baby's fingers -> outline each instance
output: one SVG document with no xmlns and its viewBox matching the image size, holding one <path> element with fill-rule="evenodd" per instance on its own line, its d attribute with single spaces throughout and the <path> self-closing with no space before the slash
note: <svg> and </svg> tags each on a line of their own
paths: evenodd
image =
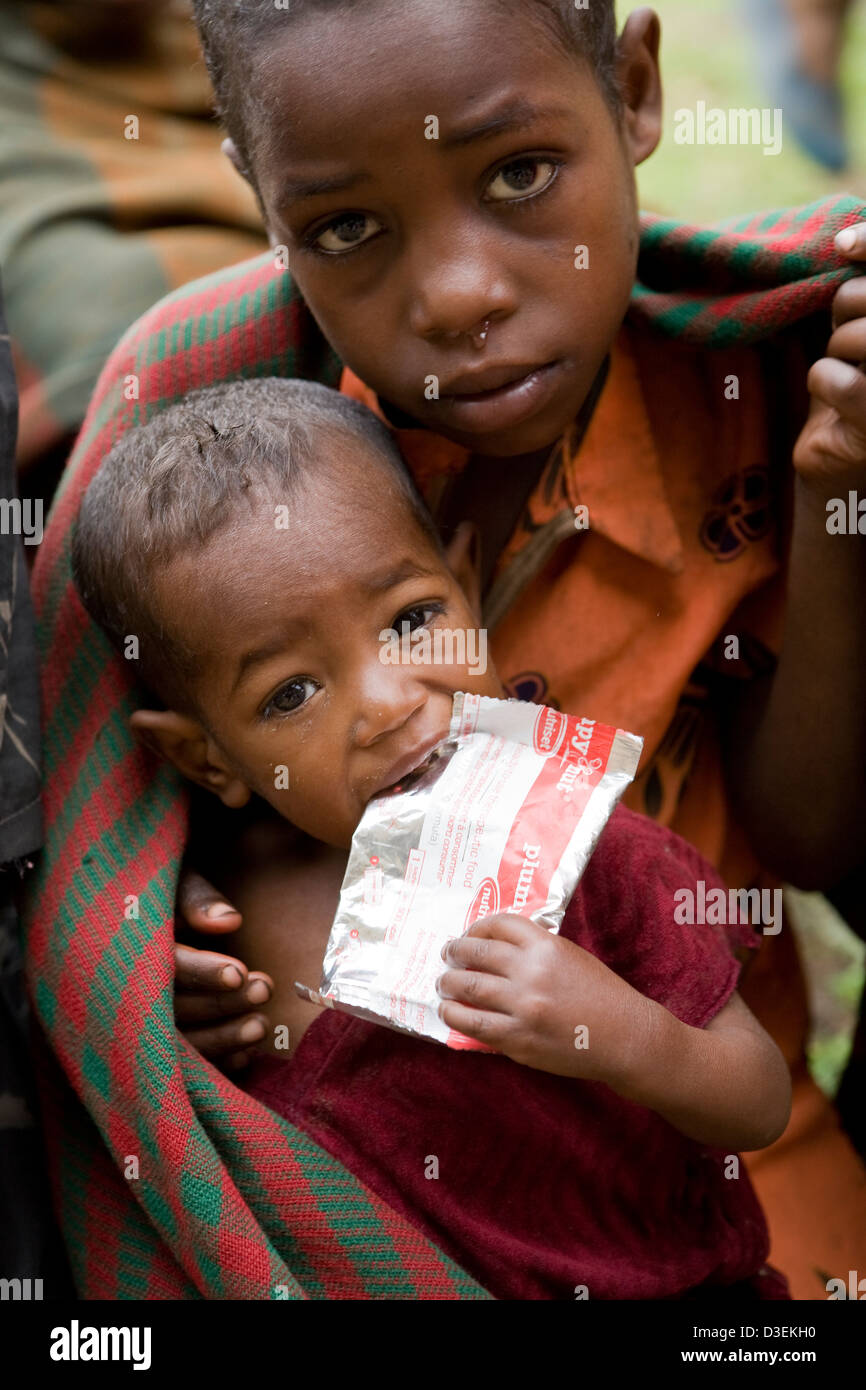
<svg viewBox="0 0 866 1390">
<path fill-rule="evenodd" d="M 508 976 L 515 963 L 517 953 L 513 944 L 491 937 L 469 934 L 447 941 L 441 952 L 442 958 L 447 964 L 467 970 L 485 971 L 493 975 Z"/>
<path fill-rule="evenodd" d="M 490 1013 L 447 999 L 439 1006 L 439 1016 L 448 1027 L 497 1050 L 502 1050 L 505 1034 L 506 1017 L 502 1014 Z"/>
<path fill-rule="evenodd" d="M 533 940 L 539 933 L 546 934 L 545 929 L 529 919 L 512 913 L 501 912 L 476 920 L 469 929 L 464 938 L 476 939 L 489 938 L 509 943 L 513 946 L 524 946 Z"/>
<path fill-rule="evenodd" d="M 439 977 L 436 987 L 440 997 L 469 1005 L 476 1009 L 499 1013 L 510 1013 L 513 1002 L 513 987 L 507 979 L 498 975 L 489 975 L 477 970 L 447 970 Z"/>
</svg>

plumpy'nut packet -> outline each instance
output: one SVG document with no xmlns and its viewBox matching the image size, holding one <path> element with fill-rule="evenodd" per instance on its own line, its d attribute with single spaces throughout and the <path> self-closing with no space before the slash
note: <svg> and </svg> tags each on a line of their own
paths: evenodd
<svg viewBox="0 0 866 1390">
<path fill-rule="evenodd" d="M 635 774 L 644 741 L 630 733 L 538 705 L 458 693 L 454 700 L 449 736 L 418 771 L 369 803 L 354 835 L 336 917 L 328 940 L 318 992 L 296 983 L 296 990 L 305 999 L 460 1049 L 491 1050 L 451 1029 L 439 1018 L 436 982 L 445 968 L 440 953 L 447 940 L 463 935 L 476 920 L 500 911 L 529 917 L 555 932 L 613 808 Z"/>
</svg>

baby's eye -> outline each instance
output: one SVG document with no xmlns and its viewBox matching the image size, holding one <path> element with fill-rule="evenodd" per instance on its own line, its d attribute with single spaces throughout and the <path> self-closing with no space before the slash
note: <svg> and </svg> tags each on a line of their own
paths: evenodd
<svg viewBox="0 0 866 1390">
<path fill-rule="evenodd" d="M 430 603 L 423 605 L 417 605 L 404 611 L 396 621 L 395 628 L 398 632 L 402 631 L 402 624 L 406 623 L 411 631 L 417 630 L 430 622 L 433 618 L 442 614 L 444 605 L 437 603 Z"/>
<path fill-rule="evenodd" d="M 281 687 L 270 699 L 263 714 L 267 717 L 272 713 L 286 714 L 298 709 L 320 688 L 317 682 L 311 678 L 294 678 Z"/>
<path fill-rule="evenodd" d="M 517 201 L 535 196 L 545 190 L 553 181 L 559 169 L 559 165 L 550 160 L 528 157 L 511 161 L 500 169 L 487 186 L 486 197 L 491 201 Z"/>
<path fill-rule="evenodd" d="M 347 213 L 336 218 L 311 238 L 311 244 L 320 250 L 330 254 L 337 254 L 351 250 L 369 240 L 381 230 L 381 225 L 371 216 L 361 213 Z"/>
</svg>

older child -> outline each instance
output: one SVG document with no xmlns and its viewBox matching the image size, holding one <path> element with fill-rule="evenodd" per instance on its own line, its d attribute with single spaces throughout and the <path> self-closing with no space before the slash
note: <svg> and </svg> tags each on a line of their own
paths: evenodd
<svg viewBox="0 0 866 1390">
<path fill-rule="evenodd" d="M 395 665 L 383 662 L 383 631 L 472 630 L 478 621 L 457 577 L 475 586 L 463 538 L 452 547 L 453 573 L 386 429 L 361 407 L 312 384 L 262 380 L 198 392 L 126 437 L 109 456 L 83 499 L 72 559 L 84 602 L 121 651 L 135 632 L 143 678 L 168 707 L 136 711 L 132 725 L 186 776 L 236 810 L 256 794 L 307 838 L 282 858 L 289 875 L 279 933 L 249 934 L 247 948 L 279 981 L 270 1018 L 289 1027 L 293 1052 L 247 1084 L 434 1238 L 499 1298 L 683 1298 L 701 1293 L 754 1298 L 786 1296 L 777 1275 L 764 1269 L 768 1238 L 756 1199 L 732 1149 L 765 1147 L 782 1132 L 790 1110 L 790 1083 L 783 1057 L 735 992 L 738 965 L 720 930 L 675 925 L 674 893 L 714 874 L 679 839 L 624 810 L 608 830 L 558 937 L 519 915 L 489 917 L 447 948 L 442 1017 L 505 1055 L 471 1058 L 297 1001 L 290 986 L 299 975 L 317 982 L 351 836 L 368 801 L 408 775 L 447 734 L 455 691 L 502 696 L 496 671 L 459 664 Z M 589 1028 L 590 1048 L 574 1049 L 575 1020 Z M 429 1182 L 425 1155 L 437 1156 L 437 1183 Z"/>
<path fill-rule="evenodd" d="M 863 549 L 859 536 L 827 533 L 826 503 L 862 485 L 866 462 L 866 289 L 858 278 L 839 289 L 827 355 L 805 376 L 816 350 L 790 332 L 750 347 L 737 342 L 736 300 L 713 317 L 715 353 L 695 350 L 701 291 L 729 289 L 711 240 L 697 279 L 683 280 L 674 231 L 655 258 L 656 289 L 687 291 L 675 317 L 687 340 L 677 343 L 627 314 L 639 245 L 633 166 L 651 153 L 659 137 L 658 21 L 646 9 L 631 17 L 617 42 L 611 3 L 578 9 L 568 0 L 477 0 L 446 6 L 426 0 L 248 6 L 202 0 L 198 16 L 235 160 L 257 191 L 281 270 L 255 265 L 161 307 L 121 346 L 106 373 L 55 537 L 70 517 L 83 481 L 120 430 L 196 385 L 246 371 L 330 376 L 334 365 L 290 287 L 295 284 L 346 370 L 344 388 L 369 400 L 392 424 L 446 536 L 465 518 L 475 522 L 483 538 L 485 616 L 508 692 L 582 710 L 645 735 L 647 759 L 630 804 L 686 835 L 736 888 L 768 883 L 767 868 L 816 885 L 842 878 L 863 856 L 864 681 Z M 796 1072 L 794 1120 L 782 1148 L 761 1156 L 757 1170 L 778 1254 L 803 1297 L 824 1297 L 824 1275 L 862 1265 L 866 1181 L 804 1065 L 805 996 L 790 930 L 767 938 L 747 989 Z M 818 213 L 788 222 L 791 237 L 767 267 L 763 286 L 811 272 L 801 246 L 822 232 Z M 49 534 L 45 564 L 58 670 L 73 660 L 63 624 L 62 559 Z M 814 304 L 844 264 L 866 258 L 866 233 L 853 227 L 798 302 Z M 59 766 L 56 791 L 90 788 L 91 746 L 83 736 Z M 145 810 L 154 803 L 143 771 L 135 792 Z M 65 871 L 51 858 L 46 880 L 59 882 Z"/>
</svg>

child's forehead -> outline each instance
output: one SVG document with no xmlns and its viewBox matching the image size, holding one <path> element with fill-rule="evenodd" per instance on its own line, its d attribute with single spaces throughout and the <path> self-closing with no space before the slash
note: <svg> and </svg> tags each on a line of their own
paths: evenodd
<svg viewBox="0 0 866 1390">
<path fill-rule="evenodd" d="M 246 641 L 251 632 L 276 621 L 284 625 L 289 618 L 305 630 L 322 611 L 347 613 L 416 577 L 444 577 L 447 568 L 432 541 L 426 536 L 405 495 L 386 468 L 364 478 L 348 473 L 343 487 L 334 469 L 312 473 L 290 498 L 268 488 L 235 512 L 228 523 L 200 548 L 179 555 L 161 571 L 158 589 L 187 645 L 199 655 L 215 642 L 213 613 L 220 613 L 219 642 Z"/>
<path fill-rule="evenodd" d="M 534 90 L 543 70 L 548 84 L 573 91 L 582 69 L 584 80 L 593 80 L 577 49 L 569 50 L 555 37 L 551 23 L 539 20 L 539 7 L 502 0 L 471 0 L 465 4 L 415 0 L 408 4 L 383 0 L 379 3 L 304 11 L 281 35 L 278 27 L 259 59 L 265 110 L 277 103 L 291 114 L 279 135 L 280 146 L 301 146 L 313 130 L 320 131 L 334 121 L 344 140 L 351 130 L 356 139 L 360 131 L 350 121 L 368 119 L 371 100 L 381 126 L 394 126 L 394 115 L 417 107 L 424 116 L 435 114 L 443 126 L 465 106 L 505 95 L 509 85 L 522 95 Z"/>
</svg>

